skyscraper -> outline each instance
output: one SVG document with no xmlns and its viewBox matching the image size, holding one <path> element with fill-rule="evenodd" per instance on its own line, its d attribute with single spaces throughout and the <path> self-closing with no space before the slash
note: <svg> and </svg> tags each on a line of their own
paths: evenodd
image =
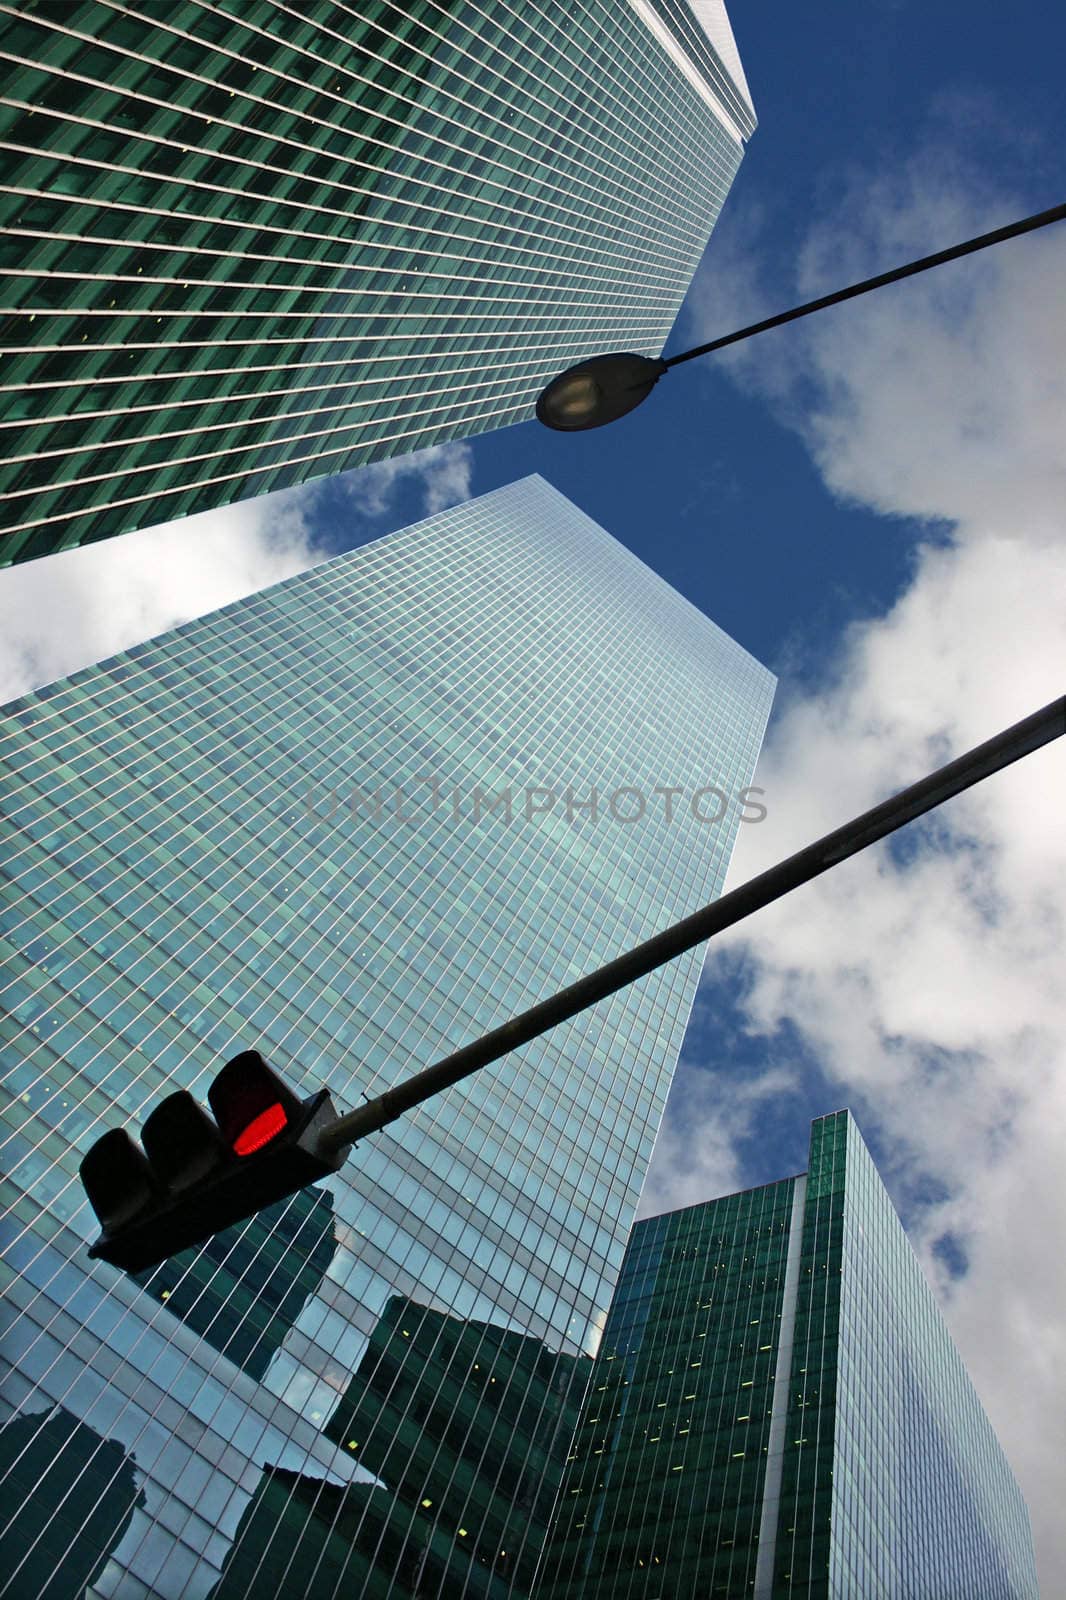
<svg viewBox="0 0 1066 1600">
<path fill-rule="evenodd" d="M 326 1275 L 336 1247 L 332 1195 L 313 1187 L 284 1202 L 266 1207 L 250 1226 L 228 1227 L 200 1248 L 191 1248 L 159 1266 L 133 1275 L 136 1281 L 172 1314 L 181 1317 L 213 1346 L 255 1378 L 262 1377 L 272 1357 Z"/>
<path fill-rule="evenodd" d="M 223 1058 L 254 1045 L 304 1090 L 327 1083 L 345 1109 L 552 992 L 720 892 L 764 727 L 773 681 L 744 651 L 542 480 L 532 478 L 440 514 L 15 702 L 5 715 L 14 887 L 0 921 L 14 978 L 6 989 L 3 1403 L 28 1418 L 59 1404 L 133 1462 L 145 1497 L 94 1583 L 95 1593 L 199 1600 L 257 1570 L 263 1600 L 313 1592 L 312 1577 L 285 1548 L 291 1592 L 276 1587 L 278 1550 L 261 1539 L 265 1516 L 290 1529 L 277 1497 L 314 1504 L 299 1556 L 334 1563 L 339 1527 L 366 1594 L 521 1594 L 538 1521 L 508 1488 L 544 1470 L 545 1433 L 529 1414 L 550 1392 L 560 1441 L 598 1342 L 700 967 L 694 952 L 361 1143 L 341 1173 L 267 1231 L 260 1219 L 137 1284 L 84 1255 L 95 1228 L 75 1177 L 80 1156 L 108 1124 L 138 1120 L 172 1087 L 203 1093 Z M 269 1275 L 276 1228 L 301 1254 Z M 389 1430 L 411 1451 L 423 1435 L 439 1447 L 404 1464 Z M 418 1346 L 418 1363 L 396 1360 L 405 1329 Z"/>
<path fill-rule="evenodd" d="M 545 381 L 581 357 L 621 347 L 655 355 L 662 347 L 755 125 L 750 98 L 721 0 L 576 0 L 565 6 L 490 0 L 409 0 L 352 7 L 339 0 L 139 3 L 21 1 L 0 23 L 9 97 L 0 112 L 4 327 L 0 564 L 66 548 L 528 417 Z"/>
<path fill-rule="evenodd" d="M 633 1231 L 573 1451 L 538 1600 L 752 1596 L 754 1600 L 971 1600 L 1036 1600 L 1038 1592 L 1029 1519 L 1023 1499 L 852 1116 L 841 1111 L 813 1122 L 807 1174 L 639 1222 Z"/>
<path fill-rule="evenodd" d="M 389 1301 L 352 1380 L 332 1415 L 325 1432 L 381 1481 L 331 1489 L 318 1479 L 267 1468 L 239 1528 L 212 1600 L 235 1600 L 244 1595 L 250 1573 L 270 1572 L 260 1589 L 279 1600 L 330 1600 L 339 1587 L 358 1595 L 455 1594 L 468 1587 L 471 1561 L 496 1580 L 494 1587 L 528 1595 L 545 1541 L 578 1416 L 577 1401 L 591 1372 L 590 1358 L 553 1353 L 540 1341 L 489 1323 L 451 1318 L 400 1296 Z"/>
</svg>

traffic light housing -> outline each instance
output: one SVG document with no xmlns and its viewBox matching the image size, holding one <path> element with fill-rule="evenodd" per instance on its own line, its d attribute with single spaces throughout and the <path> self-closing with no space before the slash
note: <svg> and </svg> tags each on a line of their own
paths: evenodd
<svg viewBox="0 0 1066 1600">
<path fill-rule="evenodd" d="M 318 1150 L 319 1133 L 337 1117 L 326 1089 L 301 1100 L 265 1062 L 259 1052 L 249 1050 L 228 1061 L 207 1092 L 213 1117 L 184 1089 L 162 1100 L 143 1124 L 140 1145 L 123 1129 L 110 1130 L 91 1147 L 81 1162 L 80 1177 L 103 1231 L 87 1253 L 132 1273 L 153 1266 L 341 1168 L 348 1149 L 326 1154 Z"/>
</svg>

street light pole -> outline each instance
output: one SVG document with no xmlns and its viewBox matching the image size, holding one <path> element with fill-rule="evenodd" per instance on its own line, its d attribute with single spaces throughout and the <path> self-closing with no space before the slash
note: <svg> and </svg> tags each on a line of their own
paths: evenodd
<svg viewBox="0 0 1066 1600">
<path fill-rule="evenodd" d="M 956 245 L 900 266 L 778 314 L 665 360 L 664 367 L 669 368 L 723 348 L 752 336 L 895 282 L 1046 226 L 1058 220 L 1066 220 L 1066 204 L 1062 204 Z"/>
<path fill-rule="evenodd" d="M 554 378 L 544 389 L 536 402 L 536 416 L 543 424 L 559 432 L 584 431 L 618 419 L 641 404 L 661 377 L 672 367 L 892 283 L 1065 219 L 1066 204 L 1059 205 L 800 305 L 666 359 L 646 357 L 635 353 L 614 353 L 588 358 Z"/>
<path fill-rule="evenodd" d="M 324 1160 L 357 1140 L 388 1125 L 410 1109 L 726 929 L 980 781 L 1066 733 L 1066 695 L 869 810 L 746 883 L 592 973 L 320 1130 L 316 1147 Z"/>
</svg>

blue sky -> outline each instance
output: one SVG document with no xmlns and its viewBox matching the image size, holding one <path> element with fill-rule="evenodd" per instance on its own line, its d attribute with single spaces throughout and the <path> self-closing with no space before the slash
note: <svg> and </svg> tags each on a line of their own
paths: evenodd
<svg viewBox="0 0 1066 1600">
<path fill-rule="evenodd" d="M 771 815 L 739 839 L 731 885 L 1063 692 L 1066 500 L 1066 223 L 1052 228 L 669 373 L 644 408 L 600 434 L 553 436 L 533 422 L 439 452 L 0 573 L 2 699 L 275 580 L 313 559 L 405 525 L 442 504 L 539 471 L 779 674 L 780 691 L 760 771 Z M 1066 1539 L 1057 1500 L 1062 1458 L 1046 1418 L 1066 1415 L 1066 1282 L 1054 1243 L 1066 1232 L 1066 1018 L 1061 953 L 1066 927 L 1066 757 L 1053 748 L 955 802 L 904 851 L 870 852 L 733 934 L 709 963 L 645 1201 L 655 1211 L 803 1169 L 810 1117 L 850 1104 L 899 1205 L 1032 1509 L 1045 1594 L 1066 1593 Z M 732 8 L 732 20 L 760 123 L 666 353 L 1066 199 L 1066 10 L 1044 4 L 824 0 L 819 7 Z"/>
</svg>

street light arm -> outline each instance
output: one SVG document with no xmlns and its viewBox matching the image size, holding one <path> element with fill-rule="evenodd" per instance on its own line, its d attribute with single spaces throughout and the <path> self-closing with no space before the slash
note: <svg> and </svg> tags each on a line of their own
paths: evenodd
<svg viewBox="0 0 1066 1600">
<path fill-rule="evenodd" d="M 664 365 L 668 368 L 739 342 L 752 336 L 892 283 L 1066 218 L 1065 203 L 941 251 L 895 268 L 787 311 L 778 314 L 665 360 Z"/>
<path fill-rule="evenodd" d="M 318 1150 L 324 1157 L 389 1124 L 410 1109 L 731 926 L 995 772 L 1066 733 L 1066 695 L 888 799 L 688 917 L 379 1096 L 325 1128 L 319 1136 Z"/>
</svg>

